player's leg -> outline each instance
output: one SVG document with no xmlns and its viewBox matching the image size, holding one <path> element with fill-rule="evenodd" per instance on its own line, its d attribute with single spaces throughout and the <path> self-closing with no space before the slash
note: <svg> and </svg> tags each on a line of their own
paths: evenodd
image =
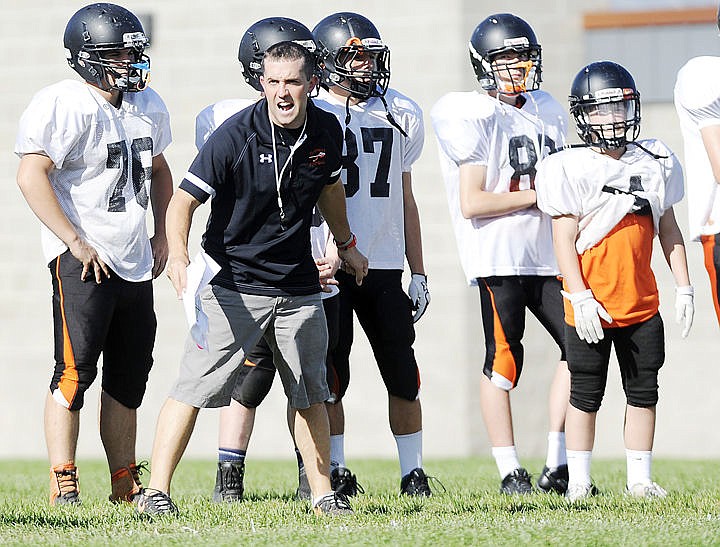
<svg viewBox="0 0 720 547">
<path fill-rule="evenodd" d="M 213 502 L 236 502 L 242 500 L 244 489 L 244 475 L 246 454 L 254 424 L 255 410 L 269 393 L 275 374 L 272 351 L 262 338 L 254 349 L 247 355 L 244 365 L 240 369 L 238 379 L 234 387 L 230 404 L 221 409 L 218 439 L 218 460 L 215 485 L 213 492 Z"/>
<path fill-rule="evenodd" d="M 566 325 L 565 330 L 566 349 L 569 369 L 571 374 L 570 403 L 568 407 L 565 425 L 569 478 L 566 496 L 569 500 L 574 501 L 594 495 L 597 491 L 591 480 L 590 472 L 592 451 L 594 444 L 596 417 L 601 404 L 605 389 L 613 335 L 617 329 L 605 329 L 605 338 L 594 345 L 580 339 L 574 327 Z"/>
<path fill-rule="evenodd" d="M 720 323 L 720 302 L 719 298 L 720 290 L 720 235 L 714 234 L 715 235 L 703 236 L 701 238 L 703 247 L 704 259 L 704 264 L 708 273 L 710 284 L 713 303 L 719 325 Z"/>
<path fill-rule="evenodd" d="M 106 339 L 103 354 L 102 388 L 100 410 L 100 433 L 108 462 L 111 478 L 111 501 L 136 502 L 142 487 L 140 480 L 141 469 L 136 462 L 137 407 L 142 403 L 150 370 L 153 363 L 152 355 L 157 323 L 153 308 L 153 290 L 151 281 L 132 283 L 116 277 L 112 282 L 116 286 L 118 297 L 114 315 Z"/>
<path fill-rule="evenodd" d="M 151 467 L 152 471 L 149 486 L 145 488 L 138 503 L 139 513 L 161 514 L 174 513 L 178 511 L 169 496 L 172 477 L 193 431 L 199 408 L 203 407 L 218 408 L 228 405 L 243 362 L 246 348 L 254 348 L 273 319 L 275 298 L 243 294 L 213 284 L 201 292 L 201 304 L 209 322 L 207 350 L 198 348 L 191 337 L 187 338 L 177 380 L 160 412 L 158 419 L 153 447 Z"/>
<path fill-rule="evenodd" d="M 564 305 L 560 291 L 563 286 L 555 276 L 533 276 L 527 278 L 528 307 L 551 336 L 559 348 L 560 360 L 554 372 L 549 391 L 548 409 L 549 426 L 546 462 L 536 484 L 541 491 L 557 493 L 563 495 L 567 489 L 568 475 L 565 436 L 565 420 L 569 402 L 570 382 L 570 374 L 566 363 L 564 336 Z"/>
<path fill-rule="evenodd" d="M 664 362 L 664 333 L 662 321 L 659 314 L 647 321 L 621 329 L 615 343 L 623 384 L 627 399 L 624 432 L 627 466 L 627 491 L 630 495 L 640 497 L 665 497 L 666 491 L 652 480 L 651 468 L 656 418 L 656 406 L 658 398 L 658 373 Z"/>
<path fill-rule="evenodd" d="M 98 360 L 111 319 L 114 305 L 114 296 L 109 280 L 99 285 L 93 281 L 80 281 L 82 264 L 67 251 L 55 259 L 50 265 L 53 290 L 53 310 L 55 367 L 45 404 L 44 427 L 50 465 L 50 504 L 79 503 L 79 484 L 75 457 L 79 428 L 79 413 L 84 403 L 85 392 L 96 378 Z"/>
<path fill-rule="evenodd" d="M 524 349 L 521 342 L 525 326 L 526 295 L 518 277 L 490 277 L 478 279 L 486 352 L 480 388 L 480 401 L 482 414 L 492 448 L 492 452 L 501 478 L 501 492 L 512 494 L 525 494 L 531 492 L 532 486 L 529 474 L 520 464 L 515 444 L 509 392 L 517 383 L 522 369 Z"/>
</svg>

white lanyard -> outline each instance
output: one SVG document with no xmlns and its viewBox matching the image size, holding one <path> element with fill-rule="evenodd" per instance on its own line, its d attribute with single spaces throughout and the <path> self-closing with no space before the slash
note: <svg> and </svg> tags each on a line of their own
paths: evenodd
<svg viewBox="0 0 720 547">
<path fill-rule="evenodd" d="M 302 144 L 306 138 L 305 132 L 307 121 L 307 115 L 306 115 L 300 135 L 295 143 L 291 146 L 289 156 L 278 174 L 277 156 L 275 133 L 275 125 L 270 118 L 270 120 L 272 139 L 274 164 L 278 205 L 280 212 L 281 229 L 285 229 L 284 223 L 285 219 L 285 215 L 283 205 L 280 188 L 283 174 L 288 165 L 291 161 L 294 153 Z"/>
</svg>

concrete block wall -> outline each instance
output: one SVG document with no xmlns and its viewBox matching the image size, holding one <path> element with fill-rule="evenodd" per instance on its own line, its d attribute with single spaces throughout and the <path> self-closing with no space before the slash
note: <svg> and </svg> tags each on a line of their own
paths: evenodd
<svg viewBox="0 0 720 547">
<path fill-rule="evenodd" d="M 393 86 L 414 98 L 426 112 L 426 149 L 414 169 L 414 186 L 420 209 L 432 302 L 427 315 L 417 325 L 416 352 L 421 371 L 426 456 L 439 457 L 489 453 L 476 392 L 484 353 L 477 292 L 465 285 L 453 238 L 429 115 L 430 107 L 444 92 L 476 88 L 465 45 L 473 28 L 487 14 L 508 10 L 503 1 L 387 2 L 372 0 L 362 2 L 278 1 L 263 3 L 217 0 L 199 5 L 188 0 L 127 1 L 123 4 L 137 12 L 153 15 L 152 85 L 164 98 L 171 113 L 174 141 L 166 154 L 177 185 L 194 155 L 194 116 L 205 106 L 223 98 L 254 96 L 241 77 L 235 52 L 242 32 L 256 20 L 276 14 L 296 18 L 311 27 L 331 11 L 359 11 L 373 20 L 392 50 Z M 18 118 L 35 91 L 57 80 L 76 77 L 65 62 L 61 38 L 68 17 L 86 2 L 74 0 L 7 0 L 0 23 L 0 49 L 5 52 L 0 90 L 3 99 L 0 125 L 0 176 L 5 189 L 0 205 L 0 343 L 5 357 L 0 363 L 0 429 L 7 442 L 0 444 L 0 458 L 45 457 L 41 411 L 52 364 L 52 332 L 49 277 L 41 256 L 37 222 L 14 183 L 18 160 L 12 153 Z M 707 439 L 704 432 L 718 409 L 706 387 L 696 385 L 701 374 L 707 386 L 719 375 L 710 364 L 717 332 L 698 245 L 690 246 L 691 264 L 699 302 L 696 323 L 690 339 L 682 342 L 673 320 L 673 284 L 667 274 L 659 275 L 668 335 L 668 362 L 661 377 L 662 391 L 656 449 L 661 456 L 720 456 L 720 439 Z M 582 11 L 602 8 L 606 2 L 557 0 L 540 3 L 520 0 L 511 7 L 533 25 L 543 46 L 545 88 L 564 103 L 572 76 L 584 64 Z M 395 446 L 387 424 L 387 399 L 368 346 L 360 333 L 353 351 L 351 387 L 345 400 L 347 459 L 371 456 L 395 457 Z M 545 451 L 547 390 L 557 356 L 536 320 L 529 318 L 526 337 L 526 367 L 513 401 L 520 456 L 542 456 Z M 176 376 L 186 325 L 170 284 L 163 275 L 155 284 L 159 329 L 148 393 L 139 413 L 138 456 L 147 457 L 150 453 L 157 413 Z M 278 381 L 259 411 L 251 451 L 257 457 L 291 458 L 291 443 L 285 425 L 284 396 Z M 621 457 L 623 401 L 617 373 L 613 373 L 599 421 L 597 454 Z M 680 153 L 680 139 L 672 105 L 657 105 L 645 110 L 643 134 L 660 136 Z M 78 457 L 98 457 L 103 453 L 97 430 L 97 384 L 85 399 Z M 187 452 L 190 457 L 215 457 L 218 411 L 203 411 Z M 206 212 L 201 209 L 196 215 L 190 251 L 197 250 Z"/>
</svg>

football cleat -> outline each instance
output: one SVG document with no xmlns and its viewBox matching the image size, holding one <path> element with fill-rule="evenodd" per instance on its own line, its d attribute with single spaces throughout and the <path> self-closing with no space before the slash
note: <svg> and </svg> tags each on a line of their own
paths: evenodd
<svg viewBox="0 0 720 547">
<path fill-rule="evenodd" d="M 561 495 L 564 495 L 568 487 L 568 469 L 567 465 L 559 465 L 561 466 L 550 468 L 544 466 L 541 474 L 537 481 L 537 488 L 541 491 L 546 493 L 555 492 Z"/>
<path fill-rule="evenodd" d="M 332 490 L 348 497 L 356 496 L 359 493 L 364 493 L 363 487 L 358 483 L 355 475 L 348 469 L 344 467 L 337 467 L 331 471 L 331 484 Z"/>
<path fill-rule="evenodd" d="M 667 497 L 667 491 L 654 482 L 648 483 L 637 483 L 631 486 L 626 487 L 626 495 L 631 497 L 652 499 L 663 498 Z"/>
<path fill-rule="evenodd" d="M 134 462 L 125 467 L 121 468 L 111 475 L 111 487 L 112 491 L 109 500 L 113 503 L 127 502 L 128 503 L 137 503 L 142 487 L 140 476 L 144 470 L 148 469 L 146 461 L 136 465 Z"/>
<path fill-rule="evenodd" d="M 330 492 L 322 497 L 312 508 L 316 515 L 324 515 L 335 516 L 353 514 L 353 511 L 346 496 L 337 492 Z"/>
<path fill-rule="evenodd" d="M 218 503 L 229 503 L 242 501 L 244 490 L 244 462 L 232 461 L 220 461 L 217 465 L 216 481 L 212 498 L 213 502 Z"/>
<path fill-rule="evenodd" d="M 401 480 L 401 488 L 400 495 L 429 497 L 433 495 L 429 486 L 429 478 L 425 473 L 422 468 L 416 468 L 406 475 Z"/>
<path fill-rule="evenodd" d="M 595 485 L 591 484 L 570 484 L 565 494 L 565 498 L 572 503 L 579 501 L 598 495 L 599 492 Z"/>
<path fill-rule="evenodd" d="M 310 487 L 305 470 L 304 466 L 300 466 L 298 470 L 298 487 L 295 496 L 297 500 L 312 500 L 312 495 Z"/>
<path fill-rule="evenodd" d="M 76 467 L 72 461 L 51 468 L 50 473 L 50 505 L 72 505 L 81 503 L 79 495 L 79 483 L 77 467 Z"/>
<path fill-rule="evenodd" d="M 522 495 L 532 493 L 532 488 L 531 477 L 525 468 L 519 468 L 514 470 L 504 477 L 501 483 L 500 493 L 515 495 Z"/>
<path fill-rule="evenodd" d="M 141 492 L 136 509 L 138 514 L 150 516 L 156 516 L 167 515 L 174 516 L 178 514 L 178 509 L 171 499 L 169 495 L 159 490 L 146 488 Z"/>
</svg>

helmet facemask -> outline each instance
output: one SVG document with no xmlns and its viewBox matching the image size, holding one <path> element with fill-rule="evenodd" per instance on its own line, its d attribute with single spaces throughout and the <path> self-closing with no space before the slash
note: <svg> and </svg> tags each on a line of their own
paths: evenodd
<svg viewBox="0 0 720 547">
<path fill-rule="evenodd" d="M 381 97 L 385 95 L 389 84 L 390 76 L 390 70 L 389 66 L 390 56 L 389 49 L 378 38 L 368 38 L 361 40 L 354 36 L 348 40 L 345 46 L 338 48 L 333 60 L 334 72 L 327 73 L 327 78 L 335 85 L 350 92 L 352 96 L 364 100 L 374 96 Z"/>
<path fill-rule="evenodd" d="M 77 63 L 93 75 L 98 86 L 105 91 L 113 89 L 125 92 L 137 92 L 145 89 L 149 80 L 150 60 L 148 56 L 143 53 L 148 41 L 143 32 L 135 33 L 126 33 L 123 37 L 123 43 L 91 44 L 83 46 L 77 54 Z M 129 50 L 131 59 L 122 60 L 107 57 L 108 53 L 122 50 Z"/>
<path fill-rule="evenodd" d="M 575 97 L 570 97 L 570 111 L 576 122 L 578 134 L 585 144 L 605 150 L 616 150 L 625 147 L 628 143 L 636 140 L 640 131 L 640 104 L 639 93 L 632 89 L 611 88 L 602 90 L 594 95 L 592 99 L 579 99 Z"/>
<path fill-rule="evenodd" d="M 522 37 L 515 39 L 507 39 L 506 43 L 516 40 L 518 44 L 510 44 L 505 47 L 489 51 L 486 55 L 481 55 L 470 42 L 470 53 L 481 87 L 488 91 L 494 91 L 506 95 L 516 95 L 528 91 L 534 91 L 540 88 L 542 68 L 541 49 L 539 45 L 530 46 L 526 38 Z M 517 59 L 511 63 L 504 62 L 501 57 Z"/>
</svg>

